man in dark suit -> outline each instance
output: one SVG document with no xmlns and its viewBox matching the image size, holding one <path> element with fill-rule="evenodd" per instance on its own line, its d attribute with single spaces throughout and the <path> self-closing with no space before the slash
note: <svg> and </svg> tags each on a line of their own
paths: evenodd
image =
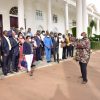
<svg viewBox="0 0 100 100">
<path fill-rule="evenodd" d="M 59 64 L 59 56 L 58 52 L 59 46 L 59 39 L 57 35 L 57 33 L 53 33 L 55 34 L 51 35 L 51 37 L 53 45 L 52 51 L 54 59 L 54 63 L 55 62 L 57 61 Z"/>
<path fill-rule="evenodd" d="M 10 41 L 7 35 L 7 31 L 6 30 L 3 32 L 3 36 L 1 40 L 2 56 L 3 61 L 2 70 L 4 75 L 8 75 L 6 74 L 10 72 L 10 63 L 9 65 L 10 54 L 11 46 Z"/>
<path fill-rule="evenodd" d="M 2 52 L 1 48 L 2 50 L 1 45 L 1 35 L 0 38 L 0 68 L 2 65 L 2 58 L 1 60 L 2 56 Z"/>
<path fill-rule="evenodd" d="M 12 47 L 11 52 L 11 54 L 12 58 L 11 56 L 12 60 L 12 69 L 14 72 L 18 72 L 18 68 L 19 56 L 19 44 L 16 38 L 15 37 L 16 34 L 13 30 L 12 32 L 12 36 L 8 39 L 10 39 L 10 42 Z"/>
<path fill-rule="evenodd" d="M 36 43 L 37 43 L 36 54 L 36 59 L 37 61 L 42 60 L 40 48 L 41 44 L 40 33 L 38 31 L 35 37 Z"/>
</svg>

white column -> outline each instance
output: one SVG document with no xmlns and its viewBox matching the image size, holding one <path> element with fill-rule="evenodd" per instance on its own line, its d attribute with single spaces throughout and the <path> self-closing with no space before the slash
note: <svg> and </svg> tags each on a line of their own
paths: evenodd
<svg viewBox="0 0 100 100">
<path fill-rule="evenodd" d="M 34 27 L 34 23 L 33 22 L 34 22 L 34 17 L 32 12 L 33 12 L 33 7 L 32 6 L 33 6 L 33 1 L 32 0 L 25 0 L 25 19 L 26 19 L 26 31 L 28 28 L 33 28 Z M 33 23 L 33 24 L 32 23 Z"/>
<path fill-rule="evenodd" d="M 52 29 L 52 17 L 51 4 L 51 0 L 48 0 L 48 31 L 50 32 Z"/>
<path fill-rule="evenodd" d="M 25 29 L 24 20 L 24 0 L 18 0 L 18 22 L 19 28 L 22 27 Z"/>
<path fill-rule="evenodd" d="M 77 21 L 77 38 L 81 38 L 81 34 L 83 30 L 82 21 L 82 0 L 76 0 L 76 6 L 77 12 L 76 10 L 77 16 L 76 14 L 77 19 L 76 17 Z"/>
<path fill-rule="evenodd" d="M 68 33 L 69 27 L 69 21 L 68 18 L 69 20 L 68 15 L 68 4 L 69 3 L 65 2 L 65 33 L 67 31 Z"/>
<path fill-rule="evenodd" d="M 83 31 L 87 33 L 88 21 L 88 15 L 87 11 L 86 0 L 82 0 L 82 10 L 83 22 Z"/>
<path fill-rule="evenodd" d="M 100 20 L 98 18 L 97 21 L 97 34 L 100 35 Z"/>
</svg>

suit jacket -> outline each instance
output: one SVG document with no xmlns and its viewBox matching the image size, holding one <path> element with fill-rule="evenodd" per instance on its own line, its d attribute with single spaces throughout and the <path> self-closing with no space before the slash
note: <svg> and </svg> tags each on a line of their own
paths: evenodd
<svg viewBox="0 0 100 100">
<path fill-rule="evenodd" d="M 30 44 L 26 42 L 24 42 L 23 47 L 23 54 L 27 55 L 32 54 L 34 54 L 32 52 L 32 48 Z"/>
<path fill-rule="evenodd" d="M 18 56 L 19 54 L 19 43 L 12 37 L 8 39 L 10 39 L 11 47 L 12 45 L 11 53 L 14 55 Z"/>
<path fill-rule="evenodd" d="M 3 54 L 9 54 L 9 46 L 7 41 L 5 37 L 3 36 L 1 40 L 1 49 Z"/>
</svg>

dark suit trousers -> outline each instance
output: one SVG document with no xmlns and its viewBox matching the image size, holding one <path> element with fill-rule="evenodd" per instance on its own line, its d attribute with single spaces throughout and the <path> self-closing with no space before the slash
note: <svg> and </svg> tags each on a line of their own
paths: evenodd
<svg viewBox="0 0 100 100">
<path fill-rule="evenodd" d="M 71 57 L 71 46 L 69 46 L 71 45 L 67 46 L 67 58 L 68 56 Z"/>
<path fill-rule="evenodd" d="M 63 59 L 66 59 L 66 47 L 63 47 Z"/>
<path fill-rule="evenodd" d="M 41 56 L 41 54 L 40 47 L 37 47 L 36 50 L 36 59 L 37 61 L 42 59 Z"/>
<path fill-rule="evenodd" d="M 55 63 L 56 61 L 59 62 L 59 56 L 58 51 L 58 47 L 54 47 L 56 48 L 52 48 L 52 50 Z"/>
<path fill-rule="evenodd" d="M 12 57 L 12 70 L 16 72 L 18 71 L 18 67 L 19 59 L 19 55 L 17 55 L 13 54 Z"/>
<path fill-rule="evenodd" d="M 8 75 L 6 74 L 10 71 L 9 60 L 9 55 L 5 55 L 7 56 L 3 55 L 3 59 L 2 70 L 4 75 Z"/>
<path fill-rule="evenodd" d="M 85 63 L 79 62 L 80 67 L 83 80 L 83 81 L 87 81 L 87 63 Z"/>
</svg>

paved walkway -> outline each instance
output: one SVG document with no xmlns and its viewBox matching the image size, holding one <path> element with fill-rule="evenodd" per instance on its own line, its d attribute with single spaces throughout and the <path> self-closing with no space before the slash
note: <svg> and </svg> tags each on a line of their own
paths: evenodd
<svg viewBox="0 0 100 100">
<path fill-rule="evenodd" d="M 80 72 L 79 68 L 78 63 L 71 59 L 60 63 L 61 64 L 50 64 L 50 66 L 36 70 L 35 69 L 34 75 L 33 77 L 29 77 L 27 74 L 27 73 L 22 74 L 0 80 L 0 100 L 100 100 L 100 51 L 97 52 L 92 54 L 91 59 L 88 66 L 88 78 L 89 82 L 85 85 L 81 84 L 81 80 L 82 81 L 79 77 L 80 76 Z"/>
</svg>

